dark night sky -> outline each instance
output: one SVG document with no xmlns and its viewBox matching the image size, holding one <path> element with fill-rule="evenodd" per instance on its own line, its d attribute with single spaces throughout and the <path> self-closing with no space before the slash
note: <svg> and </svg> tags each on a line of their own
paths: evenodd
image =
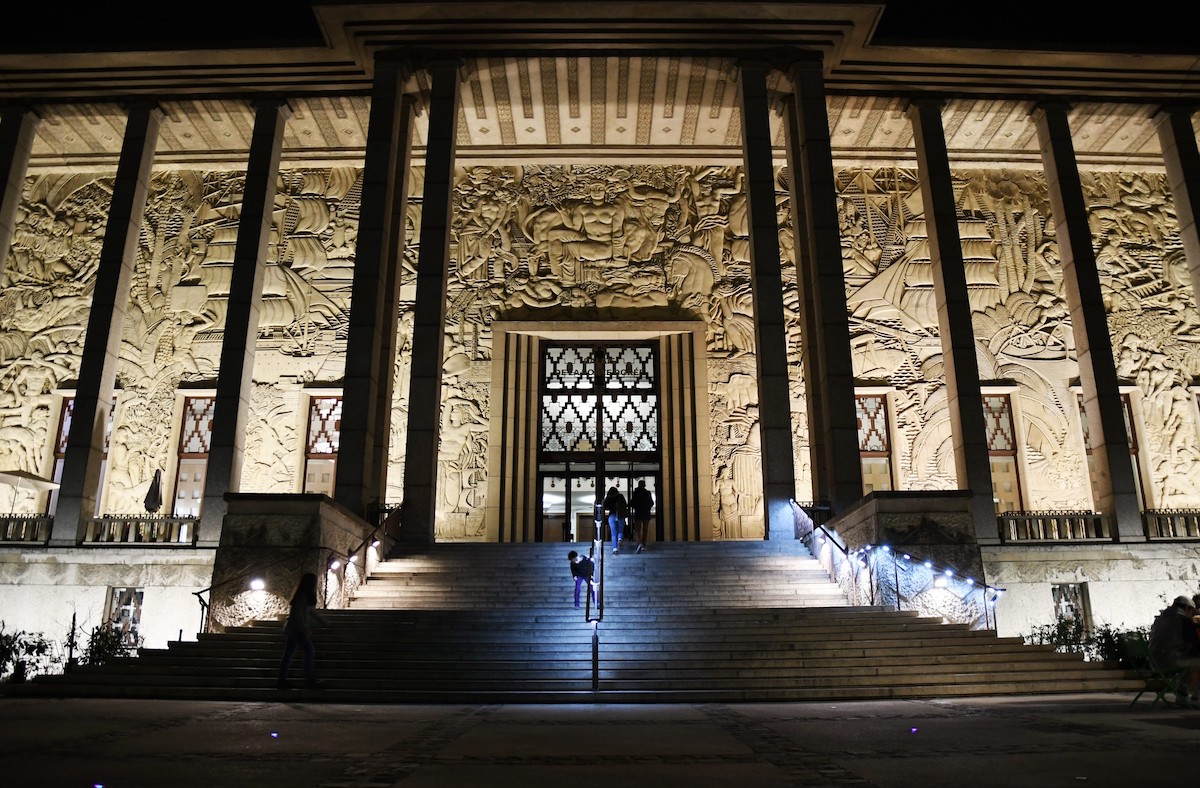
<svg viewBox="0 0 1200 788">
<path fill-rule="evenodd" d="M 1115 2 L 1050 0 L 994 0 L 990 3 L 940 0 L 894 0 L 888 4 L 876 34 L 877 43 L 915 43 L 933 45 L 966 40 L 1008 48 L 1062 48 L 1101 51 L 1162 51 L 1200 54 L 1200 1 L 1182 0 L 1128 2 L 1123 12 L 1112 11 Z M 307 0 L 199 0 L 194 5 L 176 0 L 112 0 L 79 9 L 40 0 L 31 0 L 4 11 L 0 28 L 0 51 L 21 52 L 194 48 L 198 47 L 321 43 L 320 33 Z"/>
</svg>

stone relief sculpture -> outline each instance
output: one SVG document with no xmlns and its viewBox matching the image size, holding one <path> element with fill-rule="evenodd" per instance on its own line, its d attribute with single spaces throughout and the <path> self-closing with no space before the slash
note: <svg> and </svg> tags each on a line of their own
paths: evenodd
<svg viewBox="0 0 1200 788">
<path fill-rule="evenodd" d="M 241 492 L 277 492 L 295 489 L 300 474 L 296 462 L 302 459 L 304 435 L 299 427 L 303 422 L 302 414 L 298 413 L 299 396 L 285 397 L 281 383 L 256 381 L 252 388 L 246 432 Z"/>
<path fill-rule="evenodd" d="M 1097 256 L 1118 375 L 1122 381 L 1136 386 L 1134 438 L 1139 446 L 1139 464 L 1150 485 L 1144 491 L 1144 509 L 1200 508 L 1200 431 L 1194 394 L 1188 388 L 1200 373 L 1200 355 L 1195 342 L 1199 317 L 1165 175 L 1146 173 L 1087 172 L 1082 177 Z"/>
<path fill-rule="evenodd" d="M 748 232 L 739 167 L 627 166 L 478 167 L 459 171 L 455 183 L 443 396 L 443 440 L 439 472 L 441 504 L 437 528 L 438 538 L 465 538 L 481 529 L 489 417 L 487 386 L 469 382 L 491 359 L 490 323 L 497 318 L 641 316 L 700 319 L 706 322 L 710 359 L 736 359 L 737 376 L 710 375 L 710 409 L 714 424 L 724 424 L 725 439 L 714 451 L 717 485 L 737 490 L 736 496 L 716 496 L 717 522 L 732 537 L 761 535 L 761 473 L 757 471 L 757 402 L 745 400 L 754 385 L 754 333 L 748 261 Z"/>
<path fill-rule="evenodd" d="M 1075 391 L 1070 388 L 1078 370 L 1044 177 L 1038 172 L 990 170 L 955 172 L 960 229 L 982 378 L 1018 384 L 1027 509 L 1089 509 L 1091 501 Z M 1197 450 L 1196 408 L 1187 387 L 1196 373 L 1197 357 L 1191 341 L 1197 319 L 1188 287 L 1182 251 L 1162 176 L 1136 173 L 1085 173 L 1084 180 L 1119 375 L 1137 386 L 1150 463 L 1150 506 L 1196 506 L 1200 499 L 1193 483 Z M 895 385 L 897 447 L 902 489 L 937 489 L 955 485 L 944 441 L 948 439 L 936 315 L 932 308 L 928 244 L 914 172 L 897 169 L 839 171 L 839 209 L 856 375 Z"/>
<path fill-rule="evenodd" d="M 0 467 L 23 470 L 47 476 L 60 409 L 56 391 L 70 385 L 77 376 L 113 178 L 105 174 L 63 174 L 37 176 L 26 179 L 15 220 L 13 240 L 0 289 Z M 12 510 L 32 512 L 39 506 L 36 496 L 26 494 L 12 504 Z"/>
<path fill-rule="evenodd" d="M 168 470 L 176 448 L 169 444 L 179 384 L 214 386 L 235 248 L 244 176 L 237 173 L 178 170 L 154 174 L 136 250 L 129 303 L 117 374 L 117 393 L 102 501 L 105 513 L 141 512 L 145 488 L 156 469 Z M 252 409 L 248 423 L 244 489 L 277 489 L 285 479 L 292 488 L 303 439 L 298 391 L 313 382 L 338 383 L 341 378 L 361 175 L 354 168 L 284 171 L 280 176 L 265 277 Z M 46 474 L 59 406 L 55 392 L 75 384 L 112 179 L 77 174 L 40 176 L 27 179 L 0 303 L 0 464 Z"/>
<path fill-rule="evenodd" d="M 477 167 L 461 170 L 455 183 L 439 480 L 439 538 L 480 538 L 486 491 L 492 322 L 498 319 L 649 316 L 704 321 L 708 345 L 715 537 L 751 538 L 761 534 L 761 480 L 746 206 L 738 167 L 642 166 Z M 1044 178 L 1034 171 L 968 170 L 954 173 L 981 376 L 1018 386 L 1021 448 L 1029 508 L 1090 509 L 1091 502 L 1074 381 L 1078 373 Z M 169 468 L 175 449 L 168 438 L 180 384 L 213 385 L 229 288 L 244 177 L 235 173 L 176 171 L 155 174 L 138 243 L 108 462 L 105 512 L 137 512 L 153 470 Z M 1190 385 L 1200 373 L 1196 310 L 1165 179 L 1157 174 L 1096 172 L 1083 174 L 1119 375 L 1136 389 L 1135 408 L 1149 507 L 1199 507 L 1200 422 Z M 242 488 L 263 491 L 294 483 L 303 459 L 303 388 L 340 385 L 355 247 L 361 173 L 351 167 L 281 172 L 268 259 Z M 931 257 L 915 171 L 899 168 L 839 170 L 838 207 L 856 376 L 894 386 L 897 488 L 942 489 L 956 487 L 932 290 Z M 61 391 L 76 378 L 111 182 L 95 176 L 49 175 L 27 179 L 0 302 L 0 465 L 47 474 Z M 799 311 L 784 177 L 778 186 L 799 492 L 808 481 Z M 415 241 L 405 247 L 388 495 L 401 494 Z M 418 239 L 421 203 L 411 200 L 409 239 Z"/>
</svg>

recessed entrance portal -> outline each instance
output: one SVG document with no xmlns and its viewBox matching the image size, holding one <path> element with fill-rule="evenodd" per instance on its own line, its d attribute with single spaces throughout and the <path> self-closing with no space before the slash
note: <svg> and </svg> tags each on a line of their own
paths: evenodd
<svg viewBox="0 0 1200 788">
<path fill-rule="evenodd" d="M 712 538 L 712 484 L 707 370 L 704 355 L 705 330 L 700 322 L 628 321 L 619 329 L 611 322 L 496 322 L 490 398 L 494 408 L 489 435 L 487 531 L 495 541 L 587 541 L 594 533 L 595 505 L 613 485 L 629 499 L 641 480 L 654 497 L 654 508 L 646 539 L 657 541 L 689 541 Z"/>
<path fill-rule="evenodd" d="M 594 537 L 595 507 L 610 487 L 616 487 L 627 499 L 638 482 L 643 480 L 654 495 L 661 486 L 661 422 L 657 343 L 548 343 L 541 346 L 540 371 L 538 470 L 539 511 L 536 538 L 540 541 L 589 541 Z M 662 522 L 661 506 L 656 506 L 655 522 Z M 661 527 L 651 530 L 661 540 Z"/>
</svg>

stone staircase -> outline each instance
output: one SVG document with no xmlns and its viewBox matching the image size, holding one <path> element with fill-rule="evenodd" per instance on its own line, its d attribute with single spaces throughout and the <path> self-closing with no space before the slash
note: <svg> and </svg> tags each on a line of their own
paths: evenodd
<svg viewBox="0 0 1200 788">
<path fill-rule="evenodd" d="M 326 611 L 328 625 L 317 632 L 318 669 L 325 684 L 317 690 L 278 691 L 274 686 L 282 639 L 280 622 L 263 622 L 159 649 L 143 649 L 140 656 L 55 677 L 42 677 L 14 691 L 22 694 L 263 700 L 296 699 L 354 702 L 632 702 L 868 699 L 1136 690 L 1143 685 L 1123 671 L 961 626 L 876 607 L 851 607 L 802 545 L 793 541 L 660 544 L 641 554 L 605 555 L 605 618 L 599 625 L 599 692 L 593 692 L 592 626 L 572 604 L 566 544 L 438 545 L 414 551 L 380 565 L 346 610 Z"/>
</svg>

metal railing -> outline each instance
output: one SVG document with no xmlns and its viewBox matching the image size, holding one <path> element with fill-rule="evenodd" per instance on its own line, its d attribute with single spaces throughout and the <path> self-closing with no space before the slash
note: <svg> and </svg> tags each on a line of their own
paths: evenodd
<svg viewBox="0 0 1200 788">
<path fill-rule="evenodd" d="M 1040 511 L 1009 511 L 997 515 L 1000 539 L 1004 542 L 1055 542 L 1112 541 L 1108 518 L 1095 511 L 1044 510 Z"/>
<path fill-rule="evenodd" d="M 49 541 L 53 520 L 51 515 L 38 514 L 36 515 L 12 515 L 0 517 L 0 543 L 39 544 L 45 544 Z"/>
<path fill-rule="evenodd" d="M 399 540 L 402 528 L 403 502 L 398 503 L 376 503 L 368 507 L 366 520 L 376 525 L 378 532 L 394 540 Z"/>
<path fill-rule="evenodd" d="M 800 509 L 808 519 L 808 531 L 810 532 L 813 526 L 824 526 L 832 516 L 832 508 L 830 503 L 826 501 L 797 501 L 793 499 L 791 503 Z M 804 539 L 804 519 L 797 516 L 795 520 L 796 524 L 795 539 Z"/>
<path fill-rule="evenodd" d="M 199 518 L 192 516 L 179 517 L 167 516 L 109 514 L 100 517 L 88 519 L 82 542 L 83 545 L 126 545 L 133 544 L 169 547 L 192 547 L 195 543 Z"/>
<path fill-rule="evenodd" d="M 400 507 L 394 507 L 358 544 L 347 553 L 328 547 L 315 546 L 306 548 L 305 552 L 319 551 L 323 554 L 317 564 L 325 566 L 325 571 L 320 575 L 322 608 L 344 607 L 373 568 L 370 551 L 383 547 L 383 540 L 394 538 L 388 536 L 390 524 L 398 534 Z M 297 563 L 295 553 L 291 552 L 286 556 L 269 563 L 247 570 L 193 593 L 201 607 L 201 632 L 209 632 L 210 601 L 204 597 L 215 589 L 237 584 L 247 584 L 256 576 L 281 565 Z M 396 523 L 388 523 L 394 516 Z"/>
<path fill-rule="evenodd" d="M 1151 540 L 1200 539 L 1200 510 L 1194 509 L 1161 509 L 1157 510 L 1147 510 L 1142 514 L 1147 538 Z"/>
<path fill-rule="evenodd" d="M 257 566 L 192 593 L 196 597 L 201 609 L 201 614 L 199 633 L 206 633 L 210 631 L 210 599 L 205 598 L 205 594 L 211 595 L 212 590 L 236 584 L 248 585 L 251 579 L 281 565 L 297 563 L 296 551 L 288 550 L 286 555 L 268 563 Z M 327 571 L 319 576 L 322 581 L 321 593 L 322 607 L 328 607 L 329 596 L 328 579 L 329 572 L 335 572 L 349 563 L 346 555 L 338 551 L 323 547 L 309 547 L 303 551 L 310 554 L 315 551 L 325 554 L 318 561 L 327 567 Z M 291 590 L 286 590 L 280 595 L 290 599 Z M 340 565 L 336 568 L 332 565 L 336 561 Z"/>
<path fill-rule="evenodd" d="M 796 516 L 797 539 L 803 542 L 809 551 L 826 571 L 832 581 L 842 587 L 848 598 L 857 601 L 859 597 L 859 569 L 858 562 L 851 560 L 850 552 L 836 535 L 812 520 L 805 511 L 803 516 Z"/>
<path fill-rule="evenodd" d="M 939 599 L 922 600 L 927 593 L 952 594 L 964 602 L 975 598 L 982 612 L 982 621 L 977 617 L 957 622 L 989 629 L 995 628 L 994 606 L 1006 590 L 962 576 L 952 568 L 939 566 L 930 561 L 887 545 L 869 545 L 856 549 L 848 548 L 836 532 L 816 523 L 797 507 L 797 536 L 840 588 L 852 604 L 887 605 L 898 610 L 914 609 L 926 614 L 943 615 Z"/>
<path fill-rule="evenodd" d="M 603 510 L 601 502 L 596 502 L 594 512 L 594 527 L 592 544 L 589 550 L 589 558 L 593 563 L 593 578 L 586 588 L 585 621 L 592 624 L 591 648 L 592 664 L 592 691 L 599 691 L 599 666 L 600 638 L 599 625 L 603 618 L 604 604 L 604 567 Z M 593 601 L 596 607 L 593 615 Z"/>
</svg>

